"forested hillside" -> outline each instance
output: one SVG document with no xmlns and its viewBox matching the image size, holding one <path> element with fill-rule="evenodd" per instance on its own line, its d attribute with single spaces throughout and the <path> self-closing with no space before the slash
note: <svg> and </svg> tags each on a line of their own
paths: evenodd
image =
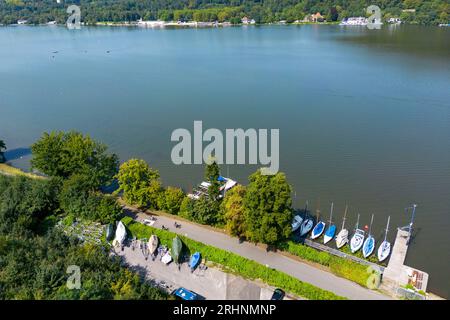
<svg viewBox="0 0 450 320">
<path fill-rule="evenodd" d="M 107 21 L 115 22 L 130 21 L 135 21 L 141 18 L 145 20 L 154 20 L 159 19 L 167 21 L 178 20 L 213 21 L 239 23 L 241 18 L 245 16 L 251 17 L 258 23 L 268 23 L 283 20 L 290 22 L 303 19 L 307 14 L 319 12 L 329 21 L 341 20 L 350 16 L 360 16 L 365 15 L 365 8 L 372 4 L 378 5 L 382 10 L 383 17 L 388 18 L 393 16 L 400 17 L 406 23 L 434 25 L 441 23 L 448 23 L 450 12 L 450 4 L 448 0 L 337 0 L 173 0 L 61 0 L 59 4 L 56 0 L 0 0 L 0 24 L 14 24 L 20 19 L 27 19 L 28 23 L 37 24 L 55 20 L 59 23 L 64 23 L 68 16 L 66 9 L 69 4 L 76 4 L 81 7 L 82 21 L 90 24 Z"/>
</svg>

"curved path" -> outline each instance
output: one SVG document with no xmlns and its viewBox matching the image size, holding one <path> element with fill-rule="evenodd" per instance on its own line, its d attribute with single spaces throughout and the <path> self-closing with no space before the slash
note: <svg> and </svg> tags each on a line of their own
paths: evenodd
<svg viewBox="0 0 450 320">
<path fill-rule="evenodd" d="M 160 215 L 156 215 L 156 220 L 152 227 L 160 228 L 164 225 L 171 231 L 185 236 L 197 241 L 229 251 L 290 275 L 302 281 L 332 292 L 338 295 L 354 300 L 375 300 L 392 299 L 388 296 L 380 293 L 363 287 L 349 280 L 338 277 L 333 274 L 297 260 L 292 259 L 279 253 L 273 252 L 268 252 L 259 246 L 245 242 L 240 243 L 237 238 L 231 237 L 225 234 L 190 222 L 182 221 L 169 217 Z M 132 208 L 126 207 L 129 215 L 139 222 L 149 218 L 148 214 L 141 212 L 137 212 Z M 174 228 L 174 221 L 181 224 L 180 228 Z"/>
</svg>

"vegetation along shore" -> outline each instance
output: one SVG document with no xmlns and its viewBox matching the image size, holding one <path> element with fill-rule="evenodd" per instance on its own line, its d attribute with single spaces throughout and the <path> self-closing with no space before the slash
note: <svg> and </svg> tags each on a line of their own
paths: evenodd
<svg viewBox="0 0 450 320">
<path fill-rule="evenodd" d="M 163 231 L 155 230 L 124 217 L 121 202 L 145 210 L 159 210 L 201 224 L 224 230 L 227 234 L 256 243 L 261 243 L 293 255 L 311 263 L 316 264 L 337 275 L 365 286 L 370 275 L 366 266 L 291 241 L 291 223 L 294 213 L 291 196 L 292 190 L 285 175 L 281 172 L 273 176 L 264 176 L 258 171 L 251 175 L 247 186 L 238 185 L 222 196 L 219 183 L 220 167 L 214 162 L 206 166 L 204 179 L 210 183 L 207 194 L 195 200 L 178 187 L 163 187 L 158 171 L 150 167 L 144 160 L 131 159 L 119 165 L 118 157 L 108 152 L 107 146 L 77 132 L 53 132 L 44 134 L 31 148 L 33 156 L 31 164 L 34 169 L 45 175 L 47 179 L 31 174 L 25 174 L 4 164 L 0 168 L 7 175 L 0 176 L 0 219 L 6 227 L 0 233 L 4 240 L 11 237 L 18 237 L 22 241 L 27 241 L 36 236 L 40 241 L 53 241 L 46 238 L 58 232 L 54 226 L 58 220 L 69 221 L 77 220 L 107 224 L 122 219 L 133 235 L 139 238 L 155 232 L 163 239 L 173 239 Z M 201 251 L 211 261 L 250 279 L 259 278 L 272 285 L 283 287 L 294 294 L 311 299 L 335 299 L 340 297 L 300 281 L 276 270 L 260 275 L 247 271 L 265 269 L 259 264 L 242 257 L 199 243 L 183 237 L 184 244 L 192 251 Z M 101 192 L 104 186 L 109 185 L 115 179 L 119 187 L 112 195 Z M 147 290 L 145 294 L 161 297 L 158 293 L 136 284 L 138 290 Z M 17 293 L 12 288 L 9 297 L 15 297 Z M 104 291 L 105 297 L 111 297 L 113 293 Z M 102 244 L 92 250 L 104 250 Z M 27 202 L 35 199 L 33 205 Z M 54 269 L 55 274 L 62 271 Z"/>
<path fill-rule="evenodd" d="M 154 0 L 115 0 L 95 1 L 89 0 L 67 1 L 43 0 L 5 0 L 0 2 L 0 24 L 8 25 L 17 23 L 21 21 L 31 24 L 45 24 L 51 22 L 65 24 L 67 17 L 66 8 L 71 4 L 75 4 L 81 7 L 81 21 L 88 25 L 94 25 L 98 23 L 126 23 L 136 22 L 141 19 L 147 21 L 169 21 L 182 22 L 195 21 L 237 24 L 246 23 L 247 18 L 257 24 L 277 23 L 281 21 L 288 23 L 299 21 L 309 21 L 308 16 L 319 13 L 319 20 L 313 18 L 311 22 L 325 21 L 330 22 L 341 21 L 349 17 L 360 16 L 366 16 L 366 9 L 369 5 L 376 4 L 381 8 L 383 18 L 387 20 L 391 18 L 400 18 L 404 23 L 430 25 L 448 24 L 450 13 L 450 4 L 444 0 L 396 0 L 377 2 L 362 0 L 341 1 L 297 0 L 199 0 L 195 1 L 175 0 L 158 1 Z"/>
</svg>

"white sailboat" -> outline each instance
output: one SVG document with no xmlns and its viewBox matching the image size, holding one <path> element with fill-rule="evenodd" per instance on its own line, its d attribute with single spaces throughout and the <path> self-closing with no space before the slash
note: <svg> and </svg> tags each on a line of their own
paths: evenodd
<svg viewBox="0 0 450 320">
<path fill-rule="evenodd" d="M 325 233 L 324 238 L 324 244 L 325 244 L 332 240 L 334 237 L 336 231 L 336 227 L 332 222 L 332 217 L 334 205 L 333 201 L 331 205 L 330 215 L 329 226 Z"/>
<path fill-rule="evenodd" d="M 354 253 L 361 249 L 362 246 L 364 242 L 365 233 L 364 230 L 360 229 L 359 228 L 359 221 L 360 215 L 358 214 L 357 222 L 356 226 L 355 231 L 350 241 L 350 244 L 351 252 Z"/>
<path fill-rule="evenodd" d="M 366 258 L 370 256 L 373 252 L 375 248 L 375 240 L 373 236 L 371 234 L 371 229 L 373 222 L 374 215 L 372 213 L 371 223 L 370 223 L 368 236 L 364 242 L 363 247 L 363 254 L 364 258 Z"/>
<path fill-rule="evenodd" d="M 379 262 L 381 262 L 385 260 L 389 255 L 391 251 L 391 246 L 390 242 L 387 241 L 387 236 L 389 225 L 390 220 L 390 216 L 389 215 L 386 228 L 385 233 L 384 241 L 383 241 L 378 249 L 378 254 L 377 254 Z"/>
<path fill-rule="evenodd" d="M 345 229 L 346 214 L 347 214 L 348 207 L 346 204 L 342 226 L 340 231 L 336 237 L 336 245 L 338 249 L 344 246 L 349 241 L 348 238 L 349 233 L 347 229 Z"/>
</svg>

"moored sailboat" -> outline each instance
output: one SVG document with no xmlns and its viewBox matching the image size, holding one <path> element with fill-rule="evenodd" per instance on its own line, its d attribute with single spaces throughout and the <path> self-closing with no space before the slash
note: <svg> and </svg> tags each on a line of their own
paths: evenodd
<svg viewBox="0 0 450 320">
<path fill-rule="evenodd" d="M 379 262 L 381 262 L 385 260 L 389 255 L 391 251 L 391 246 L 390 242 L 387 241 L 387 236 L 389 225 L 390 220 L 390 216 L 389 215 L 386 228 L 385 233 L 384 241 L 383 241 L 378 249 L 378 254 L 377 254 Z"/>
<path fill-rule="evenodd" d="M 300 227 L 300 237 L 306 236 L 305 235 L 309 232 L 310 232 L 314 225 L 314 221 L 313 220 L 308 214 L 308 201 L 306 202 L 305 211 L 305 215 L 302 223 Z"/>
<path fill-rule="evenodd" d="M 336 245 L 338 249 L 342 247 L 347 243 L 348 243 L 348 235 L 349 233 L 347 229 L 345 229 L 346 214 L 347 214 L 348 207 L 347 205 L 345 209 L 344 216 L 342 226 L 340 231 L 336 237 Z"/>
<path fill-rule="evenodd" d="M 356 226 L 355 231 L 350 241 L 350 246 L 352 254 L 353 253 L 357 252 L 362 247 L 364 240 L 365 234 L 364 230 L 360 229 L 359 228 L 359 221 L 360 215 L 358 214 L 357 222 Z"/>
<path fill-rule="evenodd" d="M 371 234 L 371 228 L 373 223 L 373 219 L 374 215 L 372 214 L 371 222 L 370 224 L 368 236 L 364 242 L 363 247 L 363 254 L 364 258 L 366 258 L 370 256 L 373 252 L 375 248 L 375 240 L 373 236 Z"/>
<path fill-rule="evenodd" d="M 325 233 L 324 238 L 324 244 L 328 243 L 329 241 L 333 239 L 336 231 L 336 227 L 332 222 L 332 217 L 334 204 L 333 202 L 331 203 L 330 218 L 329 222 L 330 224 L 328 228 Z"/>
<path fill-rule="evenodd" d="M 325 229 L 325 224 L 324 222 L 320 220 L 320 209 L 317 209 L 317 223 L 313 229 L 311 235 L 311 239 L 315 239 L 321 236 Z"/>
</svg>

